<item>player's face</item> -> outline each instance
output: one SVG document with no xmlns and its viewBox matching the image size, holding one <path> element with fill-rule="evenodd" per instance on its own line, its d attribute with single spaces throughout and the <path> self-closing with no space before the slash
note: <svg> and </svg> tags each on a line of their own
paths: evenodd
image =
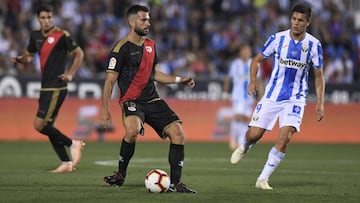
<svg viewBox="0 0 360 203">
<path fill-rule="evenodd" d="M 293 37 L 302 37 L 306 31 L 307 27 L 308 27 L 310 22 L 309 21 L 307 18 L 306 14 L 301 13 L 297 12 L 293 12 L 293 13 L 291 17 L 291 32 Z"/>
<path fill-rule="evenodd" d="M 251 58 L 252 52 L 251 47 L 249 46 L 244 46 L 240 51 L 240 56 L 243 60 L 247 60 Z"/>
<path fill-rule="evenodd" d="M 143 36 L 147 35 L 149 33 L 150 29 L 150 25 L 151 25 L 150 21 L 150 17 L 148 12 L 144 12 L 140 11 L 136 17 L 135 22 L 134 30 L 138 35 Z"/>
<path fill-rule="evenodd" d="M 51 12 L 47 12 L 43 11 L 39 13 L 38 20 L 40 24 L 41 30 L 45 31 L 45 32 L 50 30 L 53 26 L 53 17 Z"/>
</svg>

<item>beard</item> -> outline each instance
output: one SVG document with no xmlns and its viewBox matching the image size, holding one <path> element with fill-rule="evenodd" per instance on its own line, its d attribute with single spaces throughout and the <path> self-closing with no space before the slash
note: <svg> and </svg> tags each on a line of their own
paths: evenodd
<svg viewBox="0 0 360 203">
<path fill-rule="evenodd" d="M 145 31 L 135 27 L 134 32 L 135 30 L 135 34 L 136 33 L 140 36 L 144 36 L 148 34 L 145 32 Z"/>
</svg>

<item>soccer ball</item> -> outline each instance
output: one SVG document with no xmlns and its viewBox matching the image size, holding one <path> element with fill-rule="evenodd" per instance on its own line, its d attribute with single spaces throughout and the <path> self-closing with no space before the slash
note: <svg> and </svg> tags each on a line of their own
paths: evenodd
<svg viewBox="0 0 360 203">
<path fill-rule="evenodd" d="M 145 179 L 145 186 L 148 191 L 154 193 L 159 193 L 166 192 L 170 186 L 170 179 L 168 175 L 164 170 L 158 169 L 154 169 L 150 171 L 149 171 L 146 176 Z"/>
</svg>

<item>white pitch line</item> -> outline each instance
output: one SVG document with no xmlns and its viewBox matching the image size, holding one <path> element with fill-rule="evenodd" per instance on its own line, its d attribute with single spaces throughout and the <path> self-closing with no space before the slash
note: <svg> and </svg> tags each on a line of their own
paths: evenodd
<svg viewBox="0 0 360 203">
<path fill-rule="evenodd" d="M 212 159 L 186 159 L 186 163 L 189 162 L 218 162 L 229 163 L 229 167 L 200 167 L 186 166 L 187 169 L 217 171 L 221 170 L 222 171 L 252 171 L 259 172 L 261 169 L 241 169 L 241 167 L 237 167 L 230 164 L 229 159 L 221 158 L 216 158 Z M 329 171 L 323 170 L 295 170 L 279 169 L 277 172 L 288 174 L 309 174 L 330 175 L 334 175 L 359 176 L 360 172 Z M 148 163 L 156 164 L 160 167 L 168 167 L 167 159 L 161 158 L 142 158 L 136 159 L 131 160 L 131 167 L 145 168 L 150 166 L 145 164 Z M 287 160 L 287 162 L 291 162 L 304 163 L 314 162 L 318 163 L 320 162 L 332 163 L 339 164 L 337 163 L 348 164 L 355 164 L 353 163 L 359 164 L 360 162 L 353 160 L 321 160 L 317 161 L 299 160 Z M 105 160 L 103 161 L 97 161 L 93 162 L 97 165 L 108 166 L 118 166 L 118 160 Z M 261 160 L 253 159 L 248 159 L 246 161 L 254 162 L 258 162 Z"/>
</svg>

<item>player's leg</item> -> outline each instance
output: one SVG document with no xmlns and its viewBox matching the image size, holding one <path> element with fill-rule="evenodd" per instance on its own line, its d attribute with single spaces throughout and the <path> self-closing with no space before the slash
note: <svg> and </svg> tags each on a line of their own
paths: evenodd
<svg viewBox="0 0 360 203">
<path fill-rule="evenodd" d="M 292 137 L 295 133 L 300 131 L 300 125 L 302 120 L 304 109 L 304 104 L 297 104 L 289 103 L 283 105 L 283 109 L 279 116 L 279 122 L 280 126 L 278 138 L 275 143 L 274 148 L 273 146 L 268 155 L 268 158 L 261 173 L 257 179 L 255 186 L 256 188 L 265 189 L 274 189 L 268 185 L 268 180 L 277 167 L 285 156 L 288 145 Z"/>
<path fill-rule="evenodd" d="M 34 126 L 37 131 L 45 135 L 47 135 L 55 151 L 62 163 L 57 169 L 50 171 L 55 173 L 68 172 L 74 172 L 74 167 L 65 148 L 65 145 L 69 147 L 73 145 L 73 141 L 54 127 L 53 123 L 54 123 L 58 112 L 66 96 L 67 92 L 66 90 L 56 90 L 54 91 L 41 91 L 39 101 L 39 108 L 34 122 Z M 79 162 L 81 153 L 80 151 L 75 159 Z"/>
<path fill-rule="evenodd" d="M 181 123 L 179 122 L 173 122 L 173 123 L 169 125 L 170 126 L 166 128 L 164 133 L 169 137 L 171 143 L 170 146 L 169 152 L 168 159 L 170 166 L 170 175 L 171 185 L 169 189 L 169 192 L 176 192 L 193 193 L 197 193 L 197 192 L 189 188 L 184 184 L 180 181 L 182 173 L 183 166 L 184 160 L 184 134 Z"/>
<path fill-rule="evenodd" d="M 130 101 L 123 103 L 123 123 L 125 130 L 125 135 L 122 141 L 119 154 L 118 171 L 112 175 L 104 177 L 105 182 L 111 185 L 115 185 L 120 186 L 124 183 L 127 172 L 128 165 L 135 152 L 135 147 L 138 134 L 142 132 L 143 126 L 143 122 L 141 118 L 144 118 L 140 105 Z"/>
<path fill-rule="evenodd" d="M 264 134 L 266 130 L 271 130 L 275 124 L 278 114 L 279 108 L 270 103 L 266 101 L 260 101 L 256 107 L 253 113 L 249 126 L 250 126 L 246 132 L 245 136 L 241 137 L 239 147 L 232 153 L 230 161 L 233 164 L 237 164 L 245 155 L 252 146 L 257 143 L 257 142 Z"/>
<path fill-rule="evenodd" d="M 291 138 L 296 131 L 297 130 L 293 127 L 289 126 L 285 126 L 281 128 L 280 127 L 279 135 L 274 147 L 272 147 L 268 154 L 268 158 L 265 164 L 261 173 L 257 179 L 257 181 L 255 185 L 256 188 L 263 189 L 273 189 L 268 183 L 269 178 L 278 166 L 285 156 L 287 146 L 290 141 Z"/>
<path fill-rule="evenodd" d="M 155 130 L 162 139 L 166 139 L 168 136 L 170 140 L 170 145 L 169 150 L 168 159 L 170 166 L 170 173 L 171 185 L 169 189 L 170 192 L 174 192 L 197 193 L 193 190 L 184 185 L 180 180 L 181 178 L 184 160 L 184 148 L 185 138 L 184 133 L 181 122 L 179 118 L 173 110 L 162 100 L 158 100 L 151 103 L 148 107 L 147 112 L 147 116 L 145 121 Z"/>
<path fill-rule="evenodd" d="M 232 164 L 236 164 L 240 162 L 240 161 L 250 149 L 263 135 L 265 133 L 265 129 L 253 126 L 250 126 L 246 132 L 244 136 L 242 136 L 239 142 L 239 145 L 237 149 L 233 151 L 230 161 Z"/>
</svg>

